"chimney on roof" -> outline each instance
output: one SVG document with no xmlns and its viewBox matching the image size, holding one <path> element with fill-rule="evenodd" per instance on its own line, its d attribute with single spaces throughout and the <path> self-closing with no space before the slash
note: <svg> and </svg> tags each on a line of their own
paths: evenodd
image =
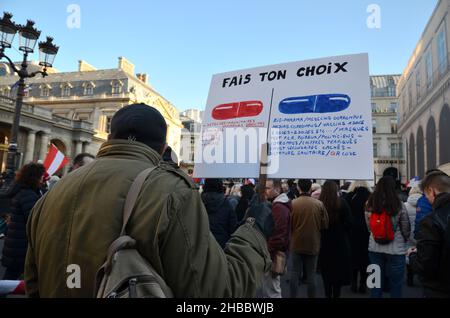
<svg viewBox="0 0 450 318">
<path fill-rule="evenodd" d="M 134 64 L 133 64 L 125 58 L 123 57 L 119 57 L 118 69 L 120 69 L 127 73 L 131 75 L 134 75 Z"/>
<path fill-rule="evenodd" d="M 97 69 L 85 61 L 83 60 L 79 60 L 79 64 L 78 71 L 81 72 L 89 71 L 93 71 L 97 70 Z"/>
</svg>

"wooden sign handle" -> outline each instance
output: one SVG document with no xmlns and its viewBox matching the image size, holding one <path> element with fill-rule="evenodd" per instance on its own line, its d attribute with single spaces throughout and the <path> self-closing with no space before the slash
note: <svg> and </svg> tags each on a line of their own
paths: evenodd
<svg viewBox="0 0 450 318">
<path fill-rule="evenodd" d="M 268 155 L 269 143 L 264 143 L 261 148 L 260 167 L 259 182 L 258 195 L 260 202 L 262 202 L 266 200 L 266 195 L 265 195 L 267 176 L 268 159 Z"/>
</svg>

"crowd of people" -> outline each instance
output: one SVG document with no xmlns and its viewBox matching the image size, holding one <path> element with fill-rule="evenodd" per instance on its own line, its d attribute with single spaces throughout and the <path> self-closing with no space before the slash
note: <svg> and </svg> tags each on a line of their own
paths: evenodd
<svg viewBox="0 0 450 318">
<path fill-rule="evenodd" d="M 383 297 L 383 292 L 389 292 L 391 297 L 400 298 L 405 277 L 409 285 L 420 282 L 424 290 L 424 297 L 450 297 L 450 177 L 440 170 L 428 171 L 420 186 L 400 192 L 397 179 L 384 175 L 373 188 L 365 181 L 343 182 L 339 180 L 327 180 L 321 184 L 311 179 L 287 180 L 269 179 L 263 184 L 251 178 L 232 182 L 219 179 L 205 179 L 200 186 L 178 168 L 166 144 L 167 127 L 161 113 L 146 104 L 125 106 L 112 117 L 110 139 L 102 145 L 96 157 L 85 154 L 76 157 L 70 173 L 47 184 L 44 167 L 36 163 L 27 164 L 17 173 L 15 186 L 10 193 L 12 205 L 1 262 L 6 269 L 4 279 L 19 279 L 24 275 L 27 293 L 31 297 L 92 297 L 96 292 L 95 275 L 104 262 L 108 248 L 121 232 L 123 206 L 131 185 L 138 174 L 149 167 L 154 167 L 138 195 L 130 221 L 126 224 L 127 234 L 136 241 L 135 248 L 154 268 L 171 289 L 175 297 L 254 297 L 259 290 L 264 298 L 282 298 L 281 276 L 289 275 L 289 297 L 297 298 L 300 284 L 306 285 L 308 297 L 340 298 L 342 287 L 349 285 L 353 293 L 367 294 L 367 268 L 371 263 L 380 267 L 380 284 L 369 289 L 373 298 Z M 66 283 L 69 264 L 77 264 L 81 270 L 81 283 L 79 288 L 69 288 Z M 324 295 L 319 295 L 316 280 L 318 272 L 322 280 Z M 293 265 L 287 272 L 287 262 Z"/>
</svg>

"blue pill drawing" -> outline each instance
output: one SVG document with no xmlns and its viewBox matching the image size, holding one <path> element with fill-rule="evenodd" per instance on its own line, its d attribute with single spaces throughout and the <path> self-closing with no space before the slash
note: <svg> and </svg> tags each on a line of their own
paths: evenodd
<svg viewBox="0 0 450 318">
<path fill-rule="evenodd" d="M 322 94 L 320 95 L 315 95 L 300 97 L 293 97 L 287 98 L 281 101 L 279 105 L 279 111 L 284 114 L 294 114 L 317 113 L 330 113 L 343 111 L 349 107 L 351 102 L 351 98 L 345 94 Z"/>
</svg>

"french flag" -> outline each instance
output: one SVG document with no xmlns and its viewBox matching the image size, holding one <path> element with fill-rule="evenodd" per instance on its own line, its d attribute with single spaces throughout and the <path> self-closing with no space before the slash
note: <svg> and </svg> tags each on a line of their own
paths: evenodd
<svg viewBox="0 0 450 318">
<path fill-rule="evenodd" d="M 49 176 L 51 176 L 57 171 L 62 168 L 68 163 L 69 163 L 69 159 L 53 144 L 51 144 L 50 148 L 47 154 L 43 164 Z"/>
<path fill-rule="evenodd" d="M 25 285 L 23 280 L 14 280 L 16 281 L 10 280 L 0 280 L 0 295 L 24 295 L 25 293 Z"/>
</svg>

